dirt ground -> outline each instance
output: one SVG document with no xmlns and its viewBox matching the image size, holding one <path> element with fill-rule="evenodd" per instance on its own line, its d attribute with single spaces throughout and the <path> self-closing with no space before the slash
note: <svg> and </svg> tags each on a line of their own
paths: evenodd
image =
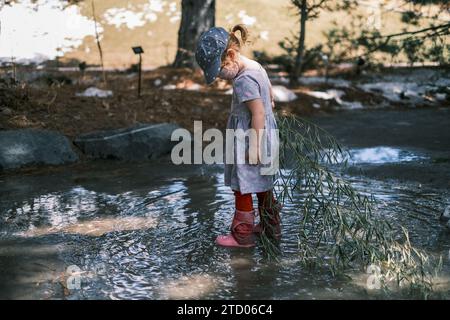
<svg viewBox="0 0 450 320">
<path fill-rule="evenodd" d="M 225 93 L 231 88 L 227 82 L 218 82 L 212 87 L 201 86 L 198 90 L 198 84 L 203 84 L 202 76 L 187 69 L 176 70 L 169 68 L 160 68 L 155 70 L 144 72 L 142 83 L 142 93 L 140 99 L 137 94 L 137 74 L 133 72 L 107 72 L 107 84 L 103 83 L 101 72 L 89 72 L 83 76 L 78 72 L 40 72 L 29 70 L 23 76 L 29 80 L 15 86 L 8 86 L 4 80 L 0 87 L 0 130 L 24 128 L 40 128 L 60 131 L 71 138 L 81 134 L 101 130 L 127 127 L 137 123 L 150 123 L 173 122 L 192 131 L 194 120 L 202 120 L 204 129 L 213 127 L 224 129 L 228 115 L 232 96 Z M 291 88 L 298 96 L 297 100 L 285 103 L 277 103 L 277 111 L 285 113 L 290 113 L 303 116 L 334 113 L 335 101 L 318 99 L 306 94 L 309 90 L 325 90 L 332 87 L 331 85 L 319 84 Z M 360 101 L 369 109 L 383 103 L 383 99 L 378 95 L 351 87 L 339 89 L 345 91 L 344 100 L 349 101 Z M 114 96 L 107 98 L 79 97 L 75 95 L 90 87 L 112 90 Z M 402 105 L 390 103 L 390 108 L 399 109 L 406 108 Z M 175 89 L 162 89 L 168 85 Z"/>
<path fill-rule="evenodd" d="M 229 112 L 231 95 L 224 93 L 231 88 L 226 82 L 220 82 L 209 88 L 202 87 L 198 90 L 190 90 L 203 83 L 202 75 L 186 70 L 174 70 L 167 67 L 144 73 L 141 99 L 137 95 L 137 74 L 130 72 L 107 73 L 107 85 L 102 84 L 100 73 L 91 72 L 82 77 L 76 72 L 34 75 L 32 80 L 17 86 L 9 86 L 5 83 L 0 83 L 0 130 L 24 128 L 41 128 L 59 131 L 71 138 L 94 131 L 127 127 L 137 123 L 173 122 L 192 131 L 194 120 L 203 120 L 203 130 L 213 127 L 224 129 Z M 419 106 L 409 108 L 403 104 L 387 103 L 382 96 L 365 92 L 354 87 L 343 88 L 346 101 L 362 101 L 366 109 L 342 112 L 335 110 L 336 101 L 317 99 L 305 93 L 309 90 L 326 91 L 331 85 L 318 84 L 291 88 L 299 97 L 293 102 L 275 104 L 277 112 L 294 114 L 308 118 L 338 138 L 342 145 L 355 148 L 379 146 L 390 146 L 416 150 L 431 155 L 431 160 L 424 163 L 416 162 L 408 164 L 387 164 L 365 168 L 365 174 L 384 179 L 395 178 L 401 180 L 428 183 L 445 188 L 450 187 L 450 107 L 444 103 L 440 106 Z M 76 97 L 77 94 L 92 86 L 113 91 L 113 96 L 109 98 Z M 176 90 L 162 89 L 169 84 Z M 355 174 L 360 168 L 351 168 Z"/>
</svg>

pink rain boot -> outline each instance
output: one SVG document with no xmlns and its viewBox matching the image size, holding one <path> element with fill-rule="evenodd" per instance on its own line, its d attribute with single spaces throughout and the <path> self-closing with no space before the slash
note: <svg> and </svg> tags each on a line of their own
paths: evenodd
<svg viewBox="0 0 450 320">
<path fill-rule="evenodd" d="M 236 210 L 232 223 L 231 228 L 231 235 L 219 236 L 216 239 L 216 244 L 226 247 L 236 247 L 247 248 L 255 246 L 255 241 L 253 233 L 255 215 L 254 211 L 242 211 Z"/>
<path fill-rule="evenodd" d="M 260 222 L 254 227 L 253 232 L 257 234 L 265 233 L 268 236 L 277 240 L 281 240 L 281 222 L 280 213 L 283 206 L 275 200 L 269 205 L 265 205 L 258 208 L 260 218 Z"/>
</svg>

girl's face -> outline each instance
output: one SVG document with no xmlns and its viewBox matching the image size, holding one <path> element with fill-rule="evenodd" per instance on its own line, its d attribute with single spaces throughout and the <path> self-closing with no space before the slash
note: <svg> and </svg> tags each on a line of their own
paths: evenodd
<svg viewBox="0 0 450 320">
<path fill-rule="evenodd" d="M 232 80 L 236 77 L 240 70 L 240 67 L 238 62 L 236 58 L 237 58 L 237 52 L 232 49 L 228 49 L 230 50 L 227 50 L 222 59 L 222 66 L 219 74 L 218 77 L 225 80 Z"/>
</svg>

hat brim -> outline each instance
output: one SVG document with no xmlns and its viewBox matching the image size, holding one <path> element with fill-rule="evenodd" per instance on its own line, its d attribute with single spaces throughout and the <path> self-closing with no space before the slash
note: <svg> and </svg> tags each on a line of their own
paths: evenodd
<svg viewBox="0 0 450 320">
<path fill-rule="evenodd" d="M 213 83 L 216 79 L 218 76 L 220 72 L 222 62 L 221 61 L 221 55 L 216 58 L 215 58 L 213 62 L 208 68 L 204 70 L 205 79 L 207 84 L 209 85 Z"/>
</svg>

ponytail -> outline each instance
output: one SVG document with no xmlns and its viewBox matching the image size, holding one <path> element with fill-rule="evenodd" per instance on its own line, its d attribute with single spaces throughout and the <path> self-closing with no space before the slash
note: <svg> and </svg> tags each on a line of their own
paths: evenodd
<svg viewBox="0 0 450 320">
<path fill-rule="evenodd" d="M 245 25 L 241 24 L 238 24 L 231 29 L 227 49 L 232 48 L 238 51 L 247 43 L 248 37 L 249 32 Z M 235 33 L 239 31 L 240 35 L 240 40 L 236 34 Z"/>
<path fill-rule="evenodd" d="M 231 31 L 231 35 L 235 37 L 236 38 L 238 42 L 240 47 L 246 44 L 248 39 L 248 30 L 244 24 L 239 24 L 235 26 L 234 26 Z M 236 33 L 238 30 L 240 33 L 241 42 L 238 38 L 237 39 Z"/>
<path fill-rule="evenodd" d="M 229 36 L 228 43 L 227 47 L 225 51 L 226 53 L 229 49 L 233 49 L 238 52 L 241 50 L 242 46 L 244 46 L 248 41 L 249 32 L 245 25 L 241 24 L 238 24 L 231 29 Z M 224 58 L 223 59 L 222 64 L 226 64 L 230 58 L 226 57 Z M 239 31 L 240 35 L 240 40 L 236 34 L 235 33 Z"/>
</svg>

